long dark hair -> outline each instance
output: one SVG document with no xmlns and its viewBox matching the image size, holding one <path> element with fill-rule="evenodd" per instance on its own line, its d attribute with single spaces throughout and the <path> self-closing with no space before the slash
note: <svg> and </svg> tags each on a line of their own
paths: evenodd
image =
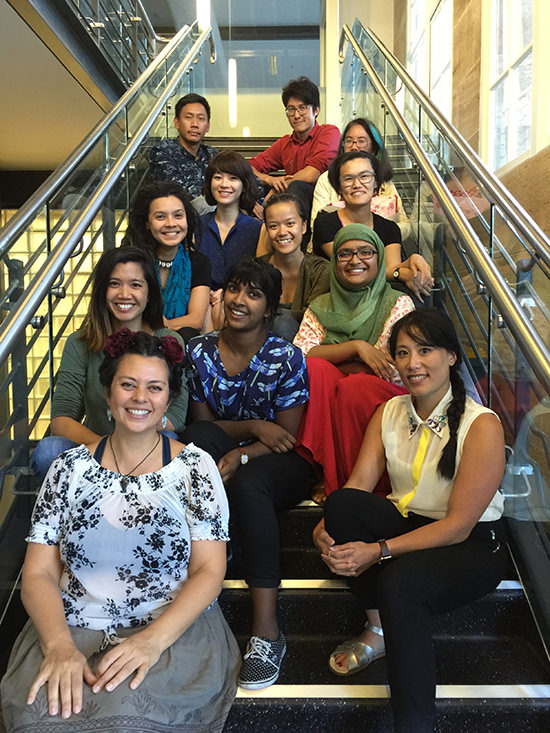
<svg viewBox="0 0 550 733">
<path fill-rule="evenodd" d="M 154 199 L 172 196 L 177 198 L 182 202 L 187 221 L 187 234 L 183 241 L 184 246 L 188 249 L 193 249 L 193 238 L 197 230 L 198 217 L 192 204 L 189 194 L 183 186 L 177 182 L 171 181 L 159 181 L 141 187 L 135 195 L 130 207 L 127 230 L 122 244 L 138 247 L 150 253 L 156 253 L 158 244 L 151 234 L 147 226 L 150 206 Z"/>
<path fill-rule="evenodd" d="M 163 327 L 162 300 L 160 289 L 151 256 L 146 252 L 138 248 L 129 246 L 123 246 L 119 248 L 104 251 L 94 269 L 91 295 L 87 313 L 80 329 L 80 337 L 86 344 L 91 351 L 102 351 L 107 338 L 112 332 L 112 317 L 107 307 L 106 298 L 107 290 L 115 267 L 120 264 L 135 263 L 141 267 L 148 289 L 148 301 L 141 318 L 153 331 Z"/>
<path fill-rule="evenodd" d="M 444 448 L 437 468 L 440 476 L 447 479 L 452 479 L 456 465 L 457 434 L 461 419 L 464 412 L 466 395 L 463 381 L 459 373 L 459 368 L 462 361 L 462 351 L 460 342 L 453 324 L 447 314 L 435 308 L 427 308 L 411 311 L 395 323 L 389 339 L 389 353 L 395 359 L 397 342 L 400 331 L 404 331 L 417 344 L 442 348 L 455 354 L 456 360 L 450 368 L 450 379 L 453 398 L 447 409 L 447 416 L 449 428 L 449 439 Z"/>
</svg>

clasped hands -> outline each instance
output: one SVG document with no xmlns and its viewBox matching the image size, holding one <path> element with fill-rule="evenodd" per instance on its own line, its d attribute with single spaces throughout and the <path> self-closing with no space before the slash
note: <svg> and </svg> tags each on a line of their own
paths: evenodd
<svg viewBox="0 0 550 733">
<path fill-rule="evenodd" d="M 62 719 L 70 718 L 71 713 L 78 714 L 82 709 L 83 681 L 89 685 L 95 694 L 104 689 L 110 693 L 131 675 L 135 674 L 128 687 L 134 691 L 141 683 L 149 670 L 158 660 L 163 651 L 149 634 L 145 631 L 136 633 L 110 649 L 103 655 L 93 672 L 85 657 L 72 642 L 53 646 L 51 650 L 46 650 L 41 667 L 29 690 L 27 704 L 33 703 L 40 688 L 47 684 L 48 710 L 50 715 L 57 715 L 60 710 Z"/>
<path fill-rule="evenodd" d="M 261 443 L 272 452 L 277 453 L 284 453 L 292 450 L 295 444 L 296 440 L 295 436 L 281 426 L 276 423 L 265 420 L 255 420 L 252 428 L 252 432 L 257 441 Z M 217 466 L 223 481 L 226 482 L 234 475 L 240 464 L 242 453 L 237 449 L 232 449 L 219 460 Z"/>
<path fill-rule="evenodd" d="M 317 527 L 314 533 L 314 540 L 316 545 L 321 552 L 321 558 L 334 574 L 349 577 L 358 577 L 380 559 L 380 548 L 378 543 L 369 543 L 358 541 L 346 543 L 342 545 L 336 545 L 334 540 L 323 527 Z"/>
</svg>

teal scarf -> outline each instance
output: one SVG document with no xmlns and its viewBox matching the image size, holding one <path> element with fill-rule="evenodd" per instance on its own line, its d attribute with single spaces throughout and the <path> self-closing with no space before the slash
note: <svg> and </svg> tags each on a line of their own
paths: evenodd
<svg viewBox="0 0 550 733">
<path fill-rule="evenodd" d="M 163 314 L 165 318 L 170 319 L 177 318 L 186 315 L 187 313 L 191 290 L 191 264 L 188 250 L 180 243 L 170 271 L 168 280 L 162 293 L 163 305 Z M 159 272 L 158 261 L 155 259 L 155 268 L 160 285 L 160 276 Z"/>
</svg>

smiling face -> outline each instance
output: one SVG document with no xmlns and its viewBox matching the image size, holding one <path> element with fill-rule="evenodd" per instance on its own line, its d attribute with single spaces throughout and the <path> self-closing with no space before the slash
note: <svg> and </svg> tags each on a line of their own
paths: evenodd
<svg viewBox="0 0 550 733">
<path fill-rule="evenodd" d="M 319 113 L 319 107 L 313 107 L 304 103 L 304 101 L 296 97 L 290 97 L 287 102 L 286 109 L 291 109 L 291 112 L 286 113 L 289 122 L 298 139 L 305 140 L 315 124 L 316 117 Z"/>
<path fill-rule="evenodd" d="M 113 319 L 113 331 L 118 330 L 123 327 L 127 327 L 135 331 L 142 330 L 142 317 L 148 301 L 148 286 L 141 265 L 134 262 L 118 263 L 112 271 L 106 291 L 106 302 L 108 310 Z"/>
<path fill-rule="evenodd" d="M 377 184 L 374 171 L 371 162 L 364 158 L 355 158 L 341 165 L 340 172 L 340 186 L 342 198 L 346 204 L 351 206 L 368 205 L 373 197 Z"/>
<path fill-rule="evenodd" d="M 417 342 L 402 329 L 397 338 L 395 356 L 395 363 L 404 385 L 410 392 L 417 407 L 423 409 L 424 413 L 420 416 L 426 418 L 446 393 L 450 384 L 450 368 L 457 360 L 455 353 L 443 348 Z M 418 335 L 421 342 L 422 337 Z"/>
<path fill-rule="evenodd" d="M 241 331 L 251 331 L 264 328 L 269 311 L 265 294 L 252 284 L 246 284 L 230 281 L 225 289 L 223 299 L 225 316 L 228 327 Z"/>
<path fill-rule="evenodd" d="M 362 125 L 357 123 L 352 125 L 348 130 L 343 141 L 343 146 L 344 152 L 349 152 L 359 150 L 373 153 L 373 146 L 371 138 Z"/>
<path fill-rule="evenodd" d="M 348 240 L 339 247 L 336 254 L 336 270 L 338 279 L 344 287 L 354 290 L 360 289 L 372 283 L 378 274 L 378 259 L 376 247 L 372 244 L 362 240 Z M 342 256 L 346 259 L 337 259 Z"/>
<path fill-rule="evenodd" d="M 210 187 L 213 198 L 219 204 L 226 205 L 238 203 L 243 190 L 243 183 L 239 177 L 230 173 L 217 171 L 212 176 Z"/>
<path fill-rule="evenodd" d="M 210 126 L 206 110 L 202 104 L 198 103 L 188 103 L 180 111 L 179 116 L 174 119 L 174 126 L 178 130 L 180 143 L 186 148 L 194 150 L 198 147 L 203 138 L 209 130 Z"/>
<path fill-rule="evenodd" d="M 165 253 L 177 245 L 184 240 L 187 234 L 187 220 L 183 202 L 175 196 L 169 196 L 154 199 L 149 206 L 149 210 L 147 226 L 152 236 Z"/>
<path fill-rule="evenodd" d="M 143 432 L 156 430 L 169 404 L 169 381 L 168 368 L 164 359 L 136 354 L 126 354 L 120 360 L 106 399 L 113 416 L 117 429 L 123 428 L 132 432 Z"/>
<path fill-rule="evenodd" d="M 265 212 L 265 222 L 267 234 L 273 249 L 282 254 L 288 255 L 300 248 L 303 236 L 306 232 L 307 224 L 301 217 L 294 202 L 281 202 L 268 207 Z"/>
</svg>

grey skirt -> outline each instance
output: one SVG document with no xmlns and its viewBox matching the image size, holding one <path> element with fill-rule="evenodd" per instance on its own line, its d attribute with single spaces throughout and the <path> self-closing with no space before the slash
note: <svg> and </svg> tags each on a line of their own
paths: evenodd
<svg viewBox="0 0 550 733">
<path fill-rule="evenodd" d="M 114 691 L 93 694 L 87 684 L 83 683 L 83 711 L 65 720 L 48 714 L 46 686 L 42 687 L 33 705 L 26 705 L 28 690 L 43 660 L 37 632 L 29 620 L 16 640 L 5 675 L 0 686 L 2 709 L 6 730 L 10 733 L 180 733 L 221 731 L 236 693 L 237 679 L 241 661 L 237 645 L 217 602 L 207 609 L 181 637 L 163 653 L 158 661 L 149 671 L 137 691 L 129 688 L 130 677 Z M 104 636 L 103 632 L 71 627 L 71 633 L 77 647 L 87 658 L 92 670 L 106 651 L 100 651 Z M 119 631 L 120 638 L 136 633 L 139 628 Z"/>
</svg>

